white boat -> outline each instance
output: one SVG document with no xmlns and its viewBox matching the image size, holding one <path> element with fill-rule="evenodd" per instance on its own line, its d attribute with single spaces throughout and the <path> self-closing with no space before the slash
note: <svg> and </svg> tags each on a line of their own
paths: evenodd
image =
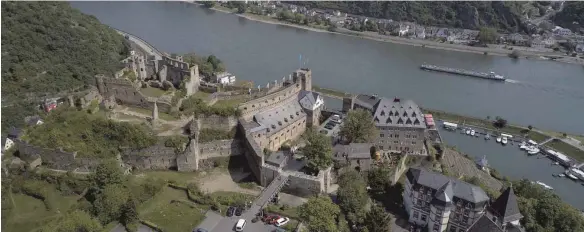
<svg viewBox="0 0 584 232">
<path fill-rule="evenodd" d="M 487 133 L 485 136 L 485 140 L 490 140 L 490 134 Z"/>
<path fill-rule="evenodd" d="M 468 135 L 472 134 L 471 133 L 471 130 L 468 130 L 467 128 L 466 133 Z"/>
<path fill-rule="evenodd" d="M 553 190 L 553 187 L 550 186 L 540 181 L 534 181 L 536 182 L 531 182 L 537 184 L 549 190 Z"/>
<path fill-rule="evenodd" d="M 557 175 L 560 177 L 565 177 L 565 174 L 561 173 Z"/>
<path fill-rule="evenodd" d="M 522 150 L 527 150 L 528 148 L 528 146 L 524 144 L 525 145 L 521 145 L 519 148 Z"/>
<path fill-rule="evenodd" d="M 553 165 L 559 165 L 559 162 L 554 162 Z"/>
<path fill-rule="evenodd" d="M 505 145 L 508 143 L 507 137 L 503 137 L 501 141 L 502 144 Z"/>
<path fill-rule="evenodd" d="M 530 155 L 534 155 L 540 152 L 540 150 L 538 148 L 534 147 L 533 147 L 532 148 L 528 150 L 528 154 Z"/>
<path fill-rule="evenodd" d="M 471 136 L 474 136 L 475 135 L 475 131 L 473 130 L 471 130 L 470 133 Z"/>
<path fill-rule="evenodd" d="M 573 180 L 578 180 L 578 178 L 572 174 L 567 174 L 568 177 Z"/>
<path fill-rule="evenodd" d="M 496 140 L 497 143 L 499 143 L 503 140 L 502 139 L 501 137 L 497 137 Z"/>
</svg>

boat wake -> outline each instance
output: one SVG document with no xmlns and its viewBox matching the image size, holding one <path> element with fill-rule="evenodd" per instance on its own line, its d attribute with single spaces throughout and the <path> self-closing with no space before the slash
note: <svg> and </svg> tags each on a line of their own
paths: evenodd
<svg viewBox="0 0 584 232">
<path fill-rule="evenodd" d="M 512 83 L 519 83 L 521 82 L 517 80 L 507 79 L 506 78 L 505 82 Z"/>
</svg>

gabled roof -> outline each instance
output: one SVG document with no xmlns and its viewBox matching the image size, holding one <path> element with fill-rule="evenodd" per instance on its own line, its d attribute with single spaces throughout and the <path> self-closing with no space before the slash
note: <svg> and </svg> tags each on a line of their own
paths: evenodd
<svg viewBox="0 0 584 232">
<path fill-rule="evenodd" d="M 298 97 L 299 104 L 305 109 L 308 110 L 313 110 L 315 106 L 318 102 L 319 98 L 320 95 L 318 93 L 310 91 L 305 91 L 303 90 L 299 92 Z"/>
<path fill-rule="evenodd" d="M 513 191 L 512 187 L 508 187 L 490 206 L 491 211 L 504 223 L 518 220 L 523 217 L 520 212 L 518 207 L 517 198 Z"/>
<path fill-rule="evenodd" d="M 450 180 L 437 190 L 432 200 L 432 204 L 437 204 L 443 206 L 448 206 L 452 205 L 453 197 L 454 197 L 453 184 L 452 180 Z"/>
<path fill-rule="evenodd" d="M 479 187 L 463 181 L 445 176 L 439 173 L 428 171 L 424 169 L 420 168 L 411 168 L 407 171 L 406 176 L 411 184 L 417 184 L 437 190 L 444 186 L 447 182 L 452 181 L 453 196 L 476 204 L 479 203 L 485 203 L 489 201 L 489 198 L 485 192 Z"/>
<path fill-rule="evenodd" d="M 468 230 L 467 232 L 504 232 L 494 221 L 488 218 L 487 214 L 483 214 Z"/>
</svg>

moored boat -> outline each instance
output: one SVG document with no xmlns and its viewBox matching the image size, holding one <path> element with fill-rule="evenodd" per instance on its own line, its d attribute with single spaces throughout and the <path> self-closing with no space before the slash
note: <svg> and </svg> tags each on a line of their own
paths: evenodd
<svg viewBox="0 0 584 232">
<path fill-rule="evenodd" d="M 503 137 L 501 141 L 502 144 L 505 145 L 509 142 L 508 141 L 507 137 Z"/>
<path fill-rule="evenodd" d="M 497 143 L 499 143 L 503 140 L 502 139 L 501 137 L 497 137 L 496 140 Z"/>
</svg>

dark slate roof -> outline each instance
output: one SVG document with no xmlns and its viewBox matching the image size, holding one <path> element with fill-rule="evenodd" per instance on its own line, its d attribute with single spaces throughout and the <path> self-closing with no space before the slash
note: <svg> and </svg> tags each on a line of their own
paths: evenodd
<svg viewBox="0 0 584 232">
<path fill-rule="evenodd" d="M 497 224 L 486 215 L 488 214 L 483 214 L 468 230 L 467 232 L 502 232 L 504 231 L 500 228 L 499 228 Z"/>
<path fill-rule="evenodd" d="M 489 198 L 485 192 L 479 187 L 463 181 L 445 176 L 439 173 L 431 172 L 421 168 L 410 168 L 406 174 L 406 176 L 412 184 L 417 183 L 417 184 L 437 190 L 444 186 L 447 182 L 452 181 L 452 188 L 454 197 L 456 197 L 476 204 L 477 203 L 487 202 Z"/>
<path fill-rule="evenodd" d="M 345 160 L 345 154 L 350 160 L 351 158 L 356 159 L 366 159 L 371 157 L 370 152 L 370 151 L 372 144 L 366 143 L 353 143 L 346 145 L 338 144 L 333 147 L 333 159 L 340 160 Z"/>
<path fill-rule="evenodd" d="M 12 127 L 9 132 L 8 135 L 9 138 L 16 139 L 20 137 L 23 133 L 23 130 L 19 128 L 13 127 Z"/>
<path fill-rule="evenodd" d="M 316 92 L 301 90 L 298 95 L 298 100 L 300 104 L 303 108 L 308 110 L 312 110 L 318 99 L 320 95 Z"/>
<path fill-rule="evenodd" d="M 279 132 L 283 128 L 295 122 L 301 118 L 301 117 L 306 115 L 298 101 L 291 101 L 290 103 L 273 108 L 259 113 L 254 116 L 255 121 L 261 126 L 255 128 L 251 130 L 252 132 L 263 129 L 267 129 L 268 136 L 269 135 Z"/>
<path fill-rule="evenodd" d="M 380 99 L 379 97 L 363 94 L 359 94 L 355 99 L 355 104 L 356 104 L 369 109 L 373 111 L 374 107 Z"/>
<path fill-rule="evenodd" d="M 508 187 L 490 206 L 491 211 L 504 223 L 518 220 L 523 217 L 520 212 L 518 207 L 517 198 L 513 191 L 512 187 Z"/>
<path fill-rule="evenodd" d="M 376 125 L 380 126 L 409 127 L 426 128 L 424 116 L 417 104 L 410 100 L 381 98 L 381 100 L 376 104 L 375 108 L 375 112 L 373 116 Z"/>
<path fill-rule="evenodd" d="M 453 198 L 454 196 L 453 187 L 454 183 L 450 180 L 437 190 L 432 200 L 432 204 L 436 204 L 447 207 L 452 205 Z"/>
</svg>

